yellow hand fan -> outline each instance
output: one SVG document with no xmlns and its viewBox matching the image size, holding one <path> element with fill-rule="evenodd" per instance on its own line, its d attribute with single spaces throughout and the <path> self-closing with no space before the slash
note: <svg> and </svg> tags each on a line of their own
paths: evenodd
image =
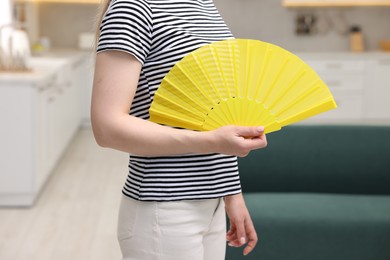
<svg viewBox="0 0 390 260">
<path fill-rule="evenodd" d="M 241 39 L 234 39 L 216 42 L 206 45 L 190 53 L 177 63 L 164 78 L 155 95 L 149 111 L 151 121 L 170 126 L 203 131 L 215 129 L 225 125 L 258 126 L 264 126 L 266 134 L 278 130 L 285 126 L 337 107 L 333 97 L 327 86 L 313 70 L 299 58 L 291 53 L 275 45 L 257 40 Z"/>
</svg>

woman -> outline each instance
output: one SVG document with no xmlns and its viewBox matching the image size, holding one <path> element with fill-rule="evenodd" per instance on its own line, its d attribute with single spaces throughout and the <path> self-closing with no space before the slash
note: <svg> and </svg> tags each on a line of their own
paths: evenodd
<svg viewBox="0 0 390 260">
<path fill-rule="evenodd" d="M 130 156 L 128 177 L 122 191 L 123 195 L 119 212 L 118 227 L 118 238 L 124 259 L 152 259 L 183 260 L 191 259 L 220 260 L 225 258 L 226 238 L 231 246 L 239 247 L 245 244 L 244 255 L 248 254 L 257 244 L 257 236 L 241 193 L 236 156 L 246 156 L 251 150 L 266 147 L 266 138 L 261 127 L 226 126 L 212 131 L 200 132 L 172 128 L 150 122 L 148 111 L 154 94 L 163 78 L 173 65 L 187 54 L 205 44 L 233 37 L 211 0 L 112 0 L 105 3 L 103 10 L 98 41 L 91 113 L 93 130 L 97 143 L 101 146 L 128 152 Z M 226 235 L 225 208 L 230 221 L 230 229 Z"/>
</svg>

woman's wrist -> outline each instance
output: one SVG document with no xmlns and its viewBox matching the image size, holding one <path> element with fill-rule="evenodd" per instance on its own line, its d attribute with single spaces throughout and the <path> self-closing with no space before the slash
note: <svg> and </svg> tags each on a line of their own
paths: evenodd
<svg viewBox="0 0 390 260">
<path fill-rule="evenodd" d="M 215 153 L 216 152 L 216 148 L 214 142 L 214 140 L 211 135 L 211 132 L 209 131 L 202 132 L 198 131 L 192 131 L 188 130 L 190 131 L 186 131 L 184 143 L 188 145 L 189 145 L 189 150 L 194 153 L 201 154 Z"/>
<path fill-rule="evenodd" d="M 193 131 L 185 130 L 180 133 L 172 133 L 171 137 L 173 137 L 178 145 L 183 146 L 186 151 L 192 153 L 199 153 L 203 154 L 214 153 L 219 153 L 229 155 L 233 155 L 242 157 L 247 155 L 252 150 L 266 147 L 267 143 L 266 138 L 263 132 L 264 128 L 260 127 L 225 126 L 214 130 L 208 131 Z"/>
<path fill-rule="evenodd" d="M 226 196 L 224 198 L 225 203 L 229 203 L 237 201 L 243 201 L 243 197 L 242 193 L 238 193 L 240 194 L 237 194 Z"/>
</svg>

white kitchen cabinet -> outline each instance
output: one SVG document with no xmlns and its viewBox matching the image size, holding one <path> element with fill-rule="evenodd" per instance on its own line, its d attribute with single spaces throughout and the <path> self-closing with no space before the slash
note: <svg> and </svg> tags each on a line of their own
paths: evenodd
<svg viewBox="0 0 390 260">
<path fill-rule="evenodd" d="M 338 121 L 359 120 L 362 116 L 363 96 L 362 94 L 364 81 L 365 63 L 362 61 L 348 61 L 335 59 L 333 60 L 307 60 L 307 62 L 318 74 L 330 89 L 338 106 L 337 109 L 332 110 L 314 117 L 311 121 L 316 121 L 329 122 L 333 120 Z"/>
<path fill-rule="evenodd" d="M 35 170 L 36 174 L 35 183 L 36 191 L 38 191 L 43 184 L 49 173 L 50 165 L 48 164 L 50 155 L 48 149 L 47 138 L 49 130 L 48 127 L 49 118 L 48 117 L 48 103 L 49 93 L 55 78 L 51 78 L 45 82 L 38 85 L 36 91 L 33 91 L 33 95 L 32 99 L 36 101 L 34 110 L 36 110 L 35 117 L 35 128 L 33 125 L 32 137 L 35 142 L 32 144 L 34 148 L 33 151 L 33 160 L 35 160 L 36 164 Z"/>
<path fill-rule="evenodd" d="M 66 80 L 66 84 L 65 86 L 70 92 L 75 94 L 70 96 L 76 96 L 75 93 L 74 92 L 80 93 L 80 89 L 82 93 L 77 95 L 78 99 L 73 101 L 74 105 L 69 108 L 69 116 L 73 117 L 76 115 L 78 116 L 77 120 L 79 120 L 80 115 L 83 121 L 85 120 L 84 109 L 86 106 L 88 109 L 88 120 L 89 118 L 89 112 L 90 102 L 85 102 L 85 93 L 89 91 L 92 87 L 92 78 L 93 72 L 90 63 L 90 59 L 89 55 L 86 55 L 85 58 L 81 59 L 69 64 L 68 69 L 68 77 Z M 76 128 L 80 125 L 71 125 L 70 128 L 74 130 Z M 74 123 L 75 119 L 72 120 Z M 80 114 L 81 110 L 81 115 Z"/>
<path fill-rule="evenodd" d="M 84 91 L 83 96 L 82 109 L 83 113 L 82 114 L 83 118 L 82 121 L 82 125 L 85 127 L 91 127 L 90 109 L 91 103 L 92 92 L 93 84 L 94 70 L 95 58 L 93 55 L 89 55 L 87 59 L 84 59 L 82 64 L 79 66 L 82 66 L 86 68 L 86 73 L 83 73 L 85 74 L 79 76 L 80 78 L 80 82 L 82 82 Z"/>
<path fill-rule="evenodd" d="M 390 5 L 390 0 L 283 0 L 283 6 L 288 7 L 354 7 L 358 6 L 363 7 L 365 6 L 370 7 L 374 6 L 389 7 Z"/>
<path fill-rule="evenodd" d="M 62 124 L 61 120 L 64 120 L 63 115 L 63 111 L 64 107 L 63 102 L 64 104 L 63 91 L 60 84 L 62 83 L 58 78 L 58 74 L 56 79 L 47 91 L 48 92 L 47 101 L 47 137 L 46 141 L 48 150 L 47 159 L 49 164 L 48 166 L 50 170 L 56 165 L 57 159 L 60 155 L 62 149 L 64 136 L 62 132 Z"/>
<path fill-rule="evenodd" d="M 362 55 L 356 54 L 333 55 L 325 54 L 304 54 L 298 55 L 315 70 L 327 85 L 332 93 L 338 106 L 336 109 L 320 114 L 299 123 L 304 124 L 390 124 L 390 85 L 390 55 L 380 54 L 382 53 L 372 54 L 367 53 Z"/>
<path fill-rule="evenodd" d="M 29 174 L 33 168 L 34 164 L 32 156 L 35 151 L 32 149 L 34 140 L 30 130 L 35 120 L 32 117 L 34 107 L 32 97 L 34 93 L 33 89 L 26 86 L 13 86 L 3 86 L 0 90 L 0 116 L 1 120 L 0 135 L 1 151 L 0 158 L 1 162 L 0 177 L 0 196 L 5 199 L 17 194 L 19 195 L 33 192 L 31 176 Z M 16 201 L 20 196 L 14 196 Z"/>
<path fill-rule="evenodd" d="M 390 57 L 385 58 L 373 59 L 367 61 L 368 70 L 365 79 L 365 85 L 368 87 L 364 89 L 364 97 L 365 101 L 363 109 L 363 118 L 369 120 L 377 121 L 382 120 L 388 120 L 390 117 Z"/>
<path fill-rule="evenodd" d="M 27 3 L 31 2 L 40 3 L 52 3 L 71 4 L 100 4 L 100 0 L 12 0 L 16 3 Z"/>
<path fill-rule="evenodd" d="M 44 70 L 36 72 L 41 78 L 22 78 L 26 75 L 19 75 L 14 79 L 9 75 L 0 75 L 0 118 L 2 119 L 0 131 L 0 158 L 1 162 L 0 179 L 0 205 L 19 206 L 31 206 L 37 196 L 81 123 L 81 101 L 83 90 L 80 75 L 84 74 L 86 70 L 81 61 L 85 59 L 84 55 L 67 59 L 62 63 L 58 63 L 50 71 Z"/>
</svg>

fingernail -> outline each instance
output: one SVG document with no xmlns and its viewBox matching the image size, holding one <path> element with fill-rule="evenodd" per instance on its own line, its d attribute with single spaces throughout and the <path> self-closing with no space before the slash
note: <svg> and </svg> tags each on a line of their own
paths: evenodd
<svg viewBox="0 0 390 260">
<path fill-rule="evenodd" d="M 261 126 L 256 129 L 260 132 L 264 132 L 264 128 L 265 127 Z"/>
<path fill-rule="evenodd" d="M 240 239 L 240 243 L 243 244 L 245 244 L 246 241 L 244 237 L 241 237 Z"/>
</svg>

